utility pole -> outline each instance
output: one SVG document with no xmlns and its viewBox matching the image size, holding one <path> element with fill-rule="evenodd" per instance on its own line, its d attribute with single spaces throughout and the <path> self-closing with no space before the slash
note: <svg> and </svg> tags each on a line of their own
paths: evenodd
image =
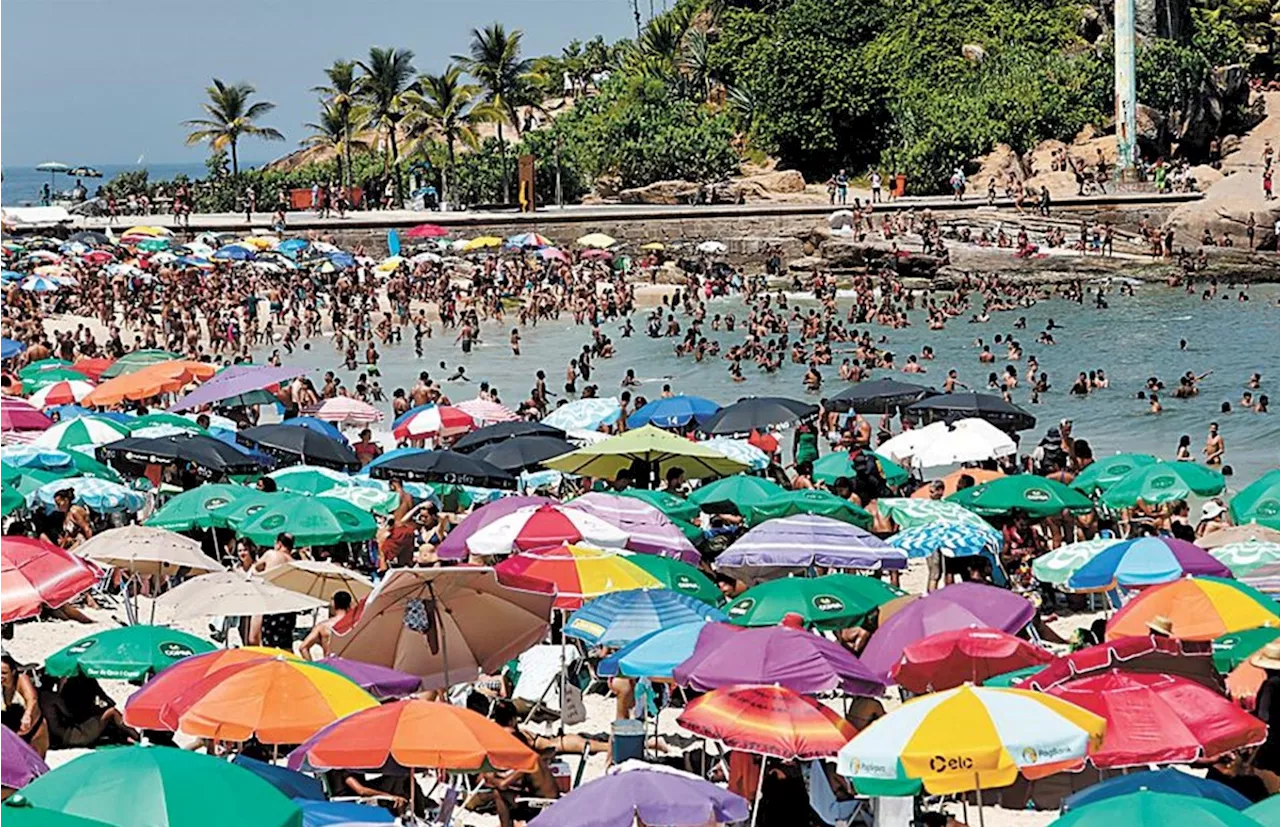
<svg viewBox="0 0 1280 827">
<path fill-rule="evenodd" d="M 1135 0 L 1115 0 L 1115 122 L 1117 145 L 1117 180 L 1133 179 L 1136 166 L 1137 154 L 1136 113 L 1137 99 L 1136 86 L 1135 21 Z"/>
</svg>

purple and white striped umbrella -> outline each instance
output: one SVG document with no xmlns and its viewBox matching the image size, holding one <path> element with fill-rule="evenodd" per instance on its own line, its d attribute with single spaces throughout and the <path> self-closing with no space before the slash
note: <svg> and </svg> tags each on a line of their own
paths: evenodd
<svg viewBox="0 0 1280 827">
<path fill-rule="evenodd" d="M 725 571 L 751 584 L 815 566 L 839 569 L 906 569 L 908 553 L 887 543 L 864 529 L 832 518 L 817 515 L 801 514 L 764 522 L 749 531 L 719 556 L 714 564 L 716 569 Z"/>
<path fill-rule="evenodd" d="M 568 507 L 584 511 L 627 532 L 629 537 L 625 547 L 634 551 L 679 559 L 695 565 L 701 560 L 700 555 L 681 530 L 659 509 L 639 499 L 600 492 L 591 492 L 566 503 Z"/>
<path fill-rule="evenodd" d="M 454 528 L 437 548 L 437 557 L 442 560 L 466 560 L 470 554 L 467 544 L 468 539 L 477 531 L 497 520 L 528 506 L 549 505 L 558 503 L 549 497 L 516 495 L 504 497 L 477 508 Z"/>
</svg>

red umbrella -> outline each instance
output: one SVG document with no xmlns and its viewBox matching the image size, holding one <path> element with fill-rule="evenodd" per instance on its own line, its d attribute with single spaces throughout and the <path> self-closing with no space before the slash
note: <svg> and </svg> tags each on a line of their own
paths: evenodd
<svg viewBox="0 0 1280 827">
<path fill-rule="evenodd" d="M 416 239 L 429 238 L 438 238 L 448 235 L 448 230 L 438 225 L 430 224 L 422 224 L 411 228 L 403 234 L 408 238 Z"/>
<path fill-rule="evenodd" d="M 731 686 L 714 690 L 691 701 L 678 719 L 680 725 L 697 734 L 720 741 L 731 748 L 789 760 L 833 757 L 856 733 L 854 727 L 831 709 L 811 698 L 779 686 Z"/>
<path fill-rule="evenodd" d="M 53 425 L 52 421 L 40 411 L 24 400 L 6 395 L 0 398 L 0 431 L 44 431 Z"/>
<path fill-rule="evenodd" d="M 0 621 L 5 623 L 37 615 L 45 604 L 53 608 L 60 607 L 96 584 L 98 575 L 94 568 L 69 552 L 44 540 L 26 537 L 6 537 L 0 549 L 0 601 L 3 605 Z"/>
<path fill-rule="evenodd" d="M 1142 674 L 1113 670 L 1105 673 L 1075 680 L 1049 690 L 1049 694 L 1073 703 L 1106 719 L 1106 736 L 1101 746 L 1090 754 L 1090 760 L 1099 768 L 1125 767 L 1212 760 L 1226 753 L 1261 743 L 1266 739 L 1266 725 L 1218 693 L 1190 680 L 1166 674 Z"/>
<path fill-rule="evenodd" d="M 940 632 L 921 639 L 904 648 L 901 659 L 893 668 L 891 675 L 898 684 L 917 694 L 954 688 L 967 682 L 977 684 L 995 675 L 1023 668 L 1046 664 L 1055 659 L 1051 653 L 1024 640 L 999 630 L 988 628 L 967 628 Z"/>
<path fill-rule="evenodd" d="M 1152 635 L 1120 638 L 1082 649 L 1056 659 L 1044 669 L 1018 684 L 1017 688 L 1047 691 L 1066 681 L 1116 668 L 1129 672 L 1166 673 L 1184 677 L 1215 690 L 1221 689 L 1221 680 L 1212 661 L 1212 644 L 1205 642 L 1180 641 L 1172 638 Z"/>
<path fill-rule="evenodd" d="M 103 250 L 94 250 L 82 256 L 82 260 L 91 264 L 100 265 L 115 261 L 115 257 L 110 252 Z"/>
<path fill-rule="evenodd" d="M 102 373 L 114 363 L 114 359 L 102 357 L 96 358 L 84 358 L 76 360 L 72 366 L 72 369 L 89 377 L 95 381 L 99 381 Z"/>
</svg>

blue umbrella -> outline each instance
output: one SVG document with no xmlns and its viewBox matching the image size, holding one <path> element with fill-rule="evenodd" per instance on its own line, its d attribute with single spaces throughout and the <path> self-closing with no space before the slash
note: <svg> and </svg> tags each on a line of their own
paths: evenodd
<svg viewBox="0 0 1280 827">
<path fill-rule="evenodd" d="M 363 470 L 366 476 L 369 470 L 392 460 L 402 457 L 425 453 L 427 449 L 411 447 L 402 447 L 385 452 L 370 462 Z"/>
<path fill-rule="evenodd" d="M 986 551 L 999 551 L 1003 538 L 993 527 L 949 521 L 940 521 L 903 530 L 888 539 L 888 543 L 908 553 L 910 558 L 922 558 L 940 550 L 945 557 L 957 557 L 978 555 Z"/>
<path fill-rule="evenodd" d="M 246 247 L 238 245 L 227 245 L 216 250 L 213 254 L 213 258 L 217 260 L 246 261 L 251 260 L 256 257 L 255 253 Z"/>
<path fill-rule="evenodd" d="M 207 268 L 212 265 L 208 260 L 197 256 L 182 256 L 177 259 L 178 263 L 188 266 L 203 268 Z"/>
<path fill-rule="evenodd" d="M 297 253 L 307 248 L 311 244 L 308 240 L 300 238 L 291 238 L 283 241 L 277 245 L 277 251 L 281 252 L 289 256 L 296 256 Z"/>
<path fill-rule="evenodd" d="M 396 817 L 384 808 L 353 802 L 301 799 L 296 797 L 294 801 L 302 812 L 302 827 L 363 827 L 367 825 L 396 823 Z"/>
<path fill-rule="evenodd" d="M 5 337 L 0 337 L 0 359 L 8 359 L 19 354 L 25 350 L 26 346 L 21 342 Z"/>
<path fill-rule="evenodd" d="M 574 612 L 566 623 L 564 632 L 567 636 L 582 639 L 590 644 L 615 647 L 627 644 L 652 632 L 686 623 L 729 620 L 723 612 L 694 597 L 668 589 L 638 589 L 605 594 Z"/>
<path fill-rule="evenodd" d="M 0 271 L 0 280 L 7 282 L 11 282 L 20 281 L 25 278 L 25 274 L 15 271 L 9 270 Z"/>
<path fill-rule="evenodd" d="M 701 422 L 718 412 L 720 408 L 719 404 L 711 400 L 696 396 L 678 395 L 670 397 L 657 399 L 643 406 L 628 417 L 626 425 L 630 428 L 638 428 L 648 424 L 663 428 L 683 427 L 692 422 Z"/>
<path fill-rule="evenodd" d="M 343 251 L 333 253 L 329 254 L 329 260 L 337 267 L 346 269 L 354 267 L 356 263 L 354 255 Z"/>
<path fill-rule="evenodd" d="M 72 489 L 75 493 L 75 502 L 83 505 L 93 511 L 104 513 L 123 511 L 135 512 L 141 510 L 147 502 L 144 495 L 121 484 L 98 478 L 81 476 L 52 481 L 42 486 L 35 491 L 30 498 L 32 502 L 40 502 L 48 511 L 54 507 L 54 495 L 64 489 Z"/>
<path fill-rule="evenodd" d="M 311 416 L 298 416 L 283 420 L 280 424 L 306 428 L 318 432 L 343 444 L 348 444 L 348 440 L 333 423 Z"/>
<path fill-rule="evenodd" d="M 1153 585 L 1170 582 L 1186 575 L 1202 575 L 1228 578 L 1232 577 L 1229 569 L 1208 552 L 1189 542 L 1169 537 L 1141 537 L 1136 539 L 1120 541 L 1103 549 L 1073 573 L 1067 580 L 1067 588 L 1076 590 L 1107 589 L 1117 584 L 1124 587 Z"/>
<path fill-rule="evenodd" d="M 660 629 L 634 641 L 600 662 L 596 673 L 604 677 L 619 675 L 630 677 L 671 678 L 675 668 L 691 656 L 703 629 L 707 626 L 707 621 L 695 621 Z"/>
<path fill-rule="evenodd" d="M 0 459 L 12 466 L 19 468 L 28 468 L 38 470 L 51 471 L 69 468 L 73 460 L 71 455 L 61 450 L 45 448 L 29 445 L 9 445 L 0 450 Z"/>
<path fill-rule="evenodd" d="M 1238 792 L 1226 785 L 1171 768 L 1156 771 L 1140 771 L 1112 778 L 1093 785 L 1066 798 L 1061 805 L 1064 813 L 1108 798 L 1129 794 L 1143 790 L 1211 799 L 1237 810 L 1243 810 L 1250 806 L 1250 801 Z"/>
<path fill-rule="evenodd" d="M 56 291 L 61 287 L 60 283 L 55 280 L 41 276 L 31 276 L 22 282 L 21 289 L 32 292 L 52 292 Z"/>
</svg>

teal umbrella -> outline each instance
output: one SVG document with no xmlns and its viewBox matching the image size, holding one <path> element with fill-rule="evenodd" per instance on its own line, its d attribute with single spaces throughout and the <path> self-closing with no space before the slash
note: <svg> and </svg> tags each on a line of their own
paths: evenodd
<svg viewBox="0 0 1280 827">
<path fill-rule="evenodd" d="M 161 626 L 137 625 L 107 630 L 83 638 L 51 655 L 45 663 L 46 672 L 55 677 L 64 677 L 78 674 L 100 679 L 138 680 L 158 672 L 186 657 L 215 650 L 213 644 L 187 633 Z"/>
<path fill-rule="evenodd" d="M 1081 493 L 1058 481 L 1030 474 L 1020 474 L 992 480 L 957 492 L 946 498 L 948 502 L 958 504 L 984 517 L 1024 513 L 1031 517 L 1046 517 L 1058 515 L 1065 511 L 1078 514 L 1087 513 L 1093 509 L 1093 502 Z"/>
<path fill-rule="evenodd" d="M 813 479 L 831 486 L 841 477 L 853 479 L 856 475 L 847 451 L 835 451 L 825 455 L 813 464 Z M 869 452 L 876 460 L 886 483 L 891 486 L 897 486 L 907 482 L 910 473 L 899 464 L 880 454 Z"/>
<path fill-rule="evenodd" d="M 25 506 L 25 499 L 19 491 L 6 482 L 0 488 L 0 515 L 6 516 Z"/>
<path fill-rule="evenodd" d="M 760 504 L 743 508 L 739 505 L 739 510 L 750 524 L 754 525 L 766 520 L 800 514 L 810 514 L 829 517 L 868 529 L 874 521 L 872 515 L 859 505 L 821 489 L 808 489 L 795 491 L 785 491 Z"/>
<path fill-rule="evenodd" d="M 1052 823 L 1052 827 L 1115 827 L 1120 824 L 1129 827 L 1166 827 L 1179 824 L 1200 827 L 1259 827 L 1260 823 L 1247 814 L 1217 801 L 1205 798 L 1141 790 L 1136 792 L 1111 797 L 1074 809 Z"/>
<path fill-rule="evenodd" d="M 1140 500 L 1149 505 L 1187 499 L 1193 495 L 1210 496 L 1221 493 L 1225 486 L 1225 478 L 1221 472 L 1192 462 L 1158 462 L 1135 469 L 1109 487 L 1103 495 L 1102 502 L 1113 508 L 1123 508 L 1133 506 Z"/>
<path fill-rule="evenodd" d="M 906 594 L 876 578 L 839 573 L 812 578 L 802 577 L 786 577 L 758 584 L 731 601 L 725 609 L 731 623 L 743 626 L 772 626 L 781 623 L 787 614 L 796 614 L 810 627 L 836 629 L 858 624 L 880 606 Z"/>
<path fill-rule="evenodd" d="M 1214 665 L 1218 672 L 1225 674 L 1229 673 L 1269 643 L 1280 637 L 1280 628 L 1264 626 L 1224 635 L 1214 640 L 1212 645 Z"/>
<path fill-rule="evenodd" d="M 222 483 L 207 483 L 196 488 L 186 491 L 171 498 L 145 521 L 146 525 L 179 532 L 227 526 L 226 515 L 230 508 L 245 497 L 259 492 L 242 486 Z"/>
<path fill-rule="evenodd" d="M 760 477 L 739 474 L 722 478 L 701 486 L 688 496 L 688 501 L 699 507 L 721 507 L 728 505 L 735 507 L 739 514 L 745 514 L 750 508 L 767 505 L 772 499 L 787 494 L 785 489 L 773 481 Z"/>
<path fill-rule="evenodd" d="M 1273 469 L 1237 493 L 1230 503 L 1229 511 L 1234 522 L 1239 525 L 1254 522 L 1276 529 L 1280 529 L 1280 469 Z"/>
<path fill-rule="evenodd" d="M 1154 455 L 1142 453 L 1122 453 L 1096 460 L 1077 475 L 1070 483 L 1071 487 L 1090 495 L 1097 491 L 1105 491 L 1135 469 L 1154 464 L 1159 460 Z"/>
<path fill-rule="evenodd" d="M 347 502 L 327 497 L 288 495 L 283 502 L 276 502 L 236 526 L 236 533 L 261 546 L 272 546 L 281 533 L 292 534 L 298 547 L 320 546 L 373 539 L 377 530 L 377 524 L 369 513 Z"/>
</svg>

